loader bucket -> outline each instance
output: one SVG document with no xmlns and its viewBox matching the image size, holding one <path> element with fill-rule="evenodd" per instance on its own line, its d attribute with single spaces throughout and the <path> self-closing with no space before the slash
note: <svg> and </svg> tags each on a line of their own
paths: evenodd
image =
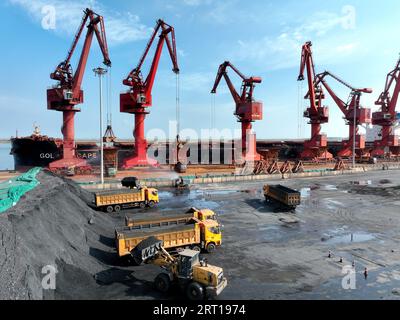
<svg viewBox="0 0 400 320">
<path fill-rule="evenodd" d="M 135 263 L 135 264 L 139 265 L 143 262 L 153 257 L 157 254 L 161 248 L 164 242 L 160 240 L 153 236 L 152 236 L 143 240 L 131 251 L 131 255 Z"/>
</svg>

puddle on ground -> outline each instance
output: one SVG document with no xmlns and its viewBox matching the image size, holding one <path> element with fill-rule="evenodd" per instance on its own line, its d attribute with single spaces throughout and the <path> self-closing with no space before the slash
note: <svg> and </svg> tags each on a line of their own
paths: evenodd
<svg viewBox="0 0 400 320">
<path fill-rule="evenodd" d="M 250 189 L 246 190 L 241 190 L 238 192 L 250 194 L 253 195 L 263 194 L 263 191 L 259 189 Z"/>
<path fill-rule="evenodd" d="M 209 201 L 204 199 L 193 199 L 195 200 L 191 200 L 189 205 L 192 207 L 199 208 L 205 208 L 209 209 L 214 210 L 219 207 L 219 204 L 213 201 Z"/>
<path fill-rule="evenodd" d="M 160 199 L 170 199 L 174 197 L 174 194 L 172 192 L 166 191 L 160 191 L 158 192 Z"/>
<path fill-rule="evenodd" d="M 343 235 L 332 235 L 325 237 L 321 239 L 323 243 L 330 244 L 338 244 L 353 243 L 357 243 L 364 242 L 372 240 L 376 238 L 376 236 L 372 234 L 364 232 L 353 232 L 355 233 L 351 233 Z"/>
<path fill-rule="evenodd" d="M 372 185 L 372 181 L 370 180 L 360 180 L 358 181 L 350 181 L 350 184 L 355 185 L 359 185 L 363 186 Z"/>
<path fill-rule="evenodd" d="M 323 188 L 323 190 L 332 191 L 338 190 L 337 186 L 333 185 L 324 185 Z"/>
<path fill-rule="evenodd" d="M 311 193 L 311 188 L 307 187 L 309 188 L 301 188 L 300 190 L 301 198 L 305 198 L 310 197 Z"/>
</svg>

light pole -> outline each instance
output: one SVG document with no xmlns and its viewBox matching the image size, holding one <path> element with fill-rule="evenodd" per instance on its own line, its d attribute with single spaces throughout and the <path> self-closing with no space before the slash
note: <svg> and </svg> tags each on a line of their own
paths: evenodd
<svg viewBox="0 0 400 320">
<path fill-rule="evenodd" d="M 104 157 L 103 136 L 103 130 L 102 109 L 102 76 L 108 71 L 105 69 L 100 67 L 96 67 L 98 68 L 93 69 L 95 76 L 99 76 L 99 91 L 100 97 L 99 101 L 100 115 L 100 163 L 100 169 L 101 183 L 103 187 L 104 181 Z"/>
</svg>

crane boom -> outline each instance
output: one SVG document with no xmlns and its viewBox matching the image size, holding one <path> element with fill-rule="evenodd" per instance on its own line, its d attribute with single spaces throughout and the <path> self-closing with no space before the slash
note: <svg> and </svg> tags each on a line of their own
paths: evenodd
<svg viewBox="0 0 400 320">
<path fill-rule="evenodd" d="M 63 158 L 49 164 L 50 169 L 54 171 L 72 167 L 77 168 L 86 166 L 85 160 L 77 158 L 75 154 L 74 125 L 74 119 L 75 113 L 81 110 L 75 106 L 84 102 L 83 93 L 81 87 L 93 37 L 95 33 L 103 56 L 103 63 L 107 66 L 111 66 L 111 62 L 109 55 L 105 31 L 103 17 L 95 13 L 90 8 L 84 9 L 84 15 L 75 36 L 72 44 L 65 60 L 58 64 L 54 72 L 50 74 L 50 78 L 58 81 L 57 86 L 47 90 L 47 108 L 50 110 L 63 111 L 63 124 L 62 128 L 63 140 Z M 87 26 L 87 31 L 76 71 L 74 74 L 71 65 L 71 59 L 74 53 L 85 26 Z"/>
<path fill-rule="evenodd" d="M 375 105 L 379 105 L 382 107 L 383 111 L 387 112 L 391 114 L 395 114 L 395 111 L 400 92 L 400 58 L 397 62 L 396 66 L 387 76 L 384 91 L 380 95 L 378 99 L 375 103 Z M 390 93 L 393 83 L 395 83 L 392 93 L 392 96 Z"/>
<path fill-rule="evenodd" d="M 373 125 L 382 126 L 381 139 L 374 142 L 374 149 L 371 154 L 378 157 L 388 156 L 388 157 L 400 155 L 399 138 L 394 131 L 394 125 L 396 124 L 397 120 L 396 108 L 400 92 L 400 58 L 396 64 L 395 68 L 387 74 L 384 91 L 379 96 L 375 104 L 381 107 L 381 110 L 372 114 L 372 121 Z"/>
<path fill-rule="evenodd" d="M 261 159 L 260 155 L 256 152 L 255 135 L 251 133 L 252 127 L 251 123 L 257 120 L 262 120 L 262 103 L 254 100 L 253 96 L 255 85 L 262 82 L 262 77 L 246 77 L 232 64 L 228 61 L 224 61 L 219 67 L 211 93 L 215 94 L 223 76 L 225 80 L 236 105 L 235 114 L 242 125 L 242 151 L 245 161 L 253 161 Z M 238 93 L 228 75 L 227 70 L 230 67 L 242 80 L 241 93 Z"/>
<path fill-rule="evenodd" d="M 148 114 L 147 108 L 152 106 L 152 90 L 160 59 L 164 43 L 166 43 L 173 66 L 172 70 L 175 74 L 179 74 L 179 69 L 177 57 L 177 53 L 174 28 L 160 19 L 157 22 L 143 53 L 134 69 L 130 71 L 127 77 L 123 80 L 123 84 L 129 87 L 128 92 L 120 94 L 120 111 L 126 113 L 130 113 L 135 115 L 135 127 L 134 131 L 135 145 L 135 149 L 133 157 L 125 159 L 123 166 L 125 168 L 129 168 L 137 166 L 156 165 L 156 161 L 147 157 L 147 142 L 144 135 L 144 122 L 146 114 Z M 155 39 L 159 33 L 159 39 L 155 51 L 148 75 L 144 78 L 142 74 L 142 68 L 145 60 L 153 44 Z"/>
<path fill-rule="evenodd" d="M 342 142 L 342 148 L 338 153 L 338 157 L 348 157 L 353 156 L 353 146 L 354 144 L 360 157 L 364 156 L 365 142 L 365 136 L 358 134 L 358 125 L 372 122 L 371 121 L 371 110 L 367 108 L 362 108 L 360 105 L 360 101 L 362 93 L 372 93 L 372 89 L 368 88 L 356 88 L 329 71 L 326 71 L 315 76 L 315 86 L 323 85 L 344 115 L 345 120 L 349 126 L 349 139 Z M 345 102 L 341 99 L 338 96 L 326 81 L 326 77 L 330 77 L 339 83 L 351 90 L 347 102 Z"/>
<path fill-rule="evenodd" d="M 325 134 L 321 134 L 321 124 L 329 122 L 329 111 L 327 107 L 323 106 L 324 93 L 321 86 L 315 84 L 315 67 L 312 50 L 312 42 L 308 41 L 302 46 L 299 75 L 297 79 L 299 81 L 305 80 L 305 72 L 307 72 L 307 77 L 308 91 L 304 99 L 309 99 L 309 106 L 304 113 L 304 117 L 309 118 L 311 126 L 311 139 L 304 142 L 304 149 L 300 156 L 303 159 L 309 159 L 318 161 L 320 159 L 331 159 L 332 155 L 327 150 L 327 138 Z"/>
<path fill-rule="evenodd" d="M 82 82 L 93 36 L 95 32 L 104 59 L 103 63 L 107 66 L 111 66 L 105 32 L 103 17 L 95 13 L 91 10 L 87 8 L 84 12 L 84 16 L 76 34 L 73 42 L 65 60 L 61 62 L 50 76 L 51 79 L 60 81 L 59 85 L 62 87 L 71 89 L 75 91 L 79 90 Z M 78 66 L 74 75 L 70 62 L 83 31 L 84 28 L 88 20 L 90 21 L 87 27 L 88 29 L 79 61 Z M 97 24 L 100 24 L 100 31 L 98 28 Z"/>
</svg>

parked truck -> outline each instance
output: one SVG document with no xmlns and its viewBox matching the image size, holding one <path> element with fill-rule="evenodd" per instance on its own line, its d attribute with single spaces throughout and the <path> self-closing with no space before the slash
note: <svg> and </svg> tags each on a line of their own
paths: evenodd
<svg viewBox="0 0 400 320">
<path fill-rule="evenodd" d="M 112 213 L 113 211 L 118 212 L 122 209 L 137 207 L 144 208 L 147 206 L 152 207 L 159 203 L 159 199 L 158 190 L 153 188 L 142 187 L 137 189 L 130 189 L 126 188 L 114 190 L 106 190 L 95 193 L 94 206 L 99 209 Z"/>
<path fill-rule="evenodd" d="M 265 198 L 267 202 L 273 202 L 279 205 L 281 209 L 295 210 L 298 205 L 300 204 L 301 200 L 301 196 L 300 192 L 290 188 L 280 185 L 265 185 L 263 189 Z"/>
<path fill-rule="evenodd" d="M 125 225 L 128 227 L 138 229 L 143 228 L 147 228 L 157 226 L 164 226 L 181 224 L 185 224 L 194 218 L 195 218 L 201 221 L 210 220 L 218 220 L 215 212 L 209 209 L 198 209 L 194 207 L 183 213 L 179 213 L 173 212 L 168 213 L 164 212 L 160 213 L 155 213 L 135 214 L 131 216 L 125 216 Z"/>
<path fill-rule="evenodd" d="M 132 258 L 136 264 L 140 264 L 132 254 L 137 245 L 145 239 L 151 236 L 163 241 L 163 246 L 168 249 L 180 250 L 186 248 L 199 251 L 203 249 L 210 253 L 214 251 L 216 247 L 221 245 L 222 239 L 222 234 L 220 226 L 218 222 L 214 220 L 207 220 L 201 221 L 193 217 L 189 222 L 179 224 L 167 225 L 150 225 L 144 228 L 139 228 L 135 229 L 130 227 L 125 227 L 120 229 L 116 229 L 115 233 L 117 253 L 121 257 Z"/>
</svg>

